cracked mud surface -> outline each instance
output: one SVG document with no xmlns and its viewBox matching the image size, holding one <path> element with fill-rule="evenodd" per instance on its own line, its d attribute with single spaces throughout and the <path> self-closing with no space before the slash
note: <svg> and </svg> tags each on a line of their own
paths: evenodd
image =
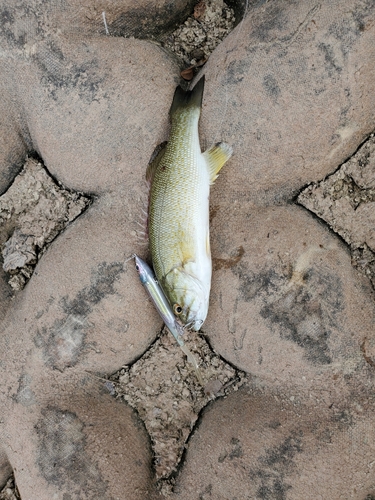
<svg viewBox="0 0 375 500">
<path fill-rule="evenodd" d="M 374 231 L 375 223 L 375 137 L 373 133 L 351 158 L 342 165 L 337 171 L 318 183 L 311 184 L 301 192 L 297 199 L 299 203 L 325 221 L 337 234 L 341 236 L 350 247 L 353 265 L 367 276 L 375 289 L 375 235 Z"/>
<path fill-rule="evenodd" d="M 209 402 L 238 390 L 246 380 L 245 374 L 233 368 L 215 354 L 201 335 L 187 334 L 185 343 L 198 361 L 205 386 L 201 386 L 196 377 L 195 371 L 168 331 L 165 330 L 143 357 L 130 367 L 125 367 L 109 379 L 116 382 L 113 388 L 114 396 L 125 401 L 135 408 L 142 419 L 152 440 L 154 453 L 154 463 L 157 479 L 168 479 L 177 469 L 187 441 L 201 411 Z"/>
<path fill-rule="evenodd" d="M 212 188 L 210 213 L 214 270 L 210 312 L 201 336 L 190 335 L 185 341 L 201 362 L 205 387 L 198 386 L 193 370 L 170 335 L 161 329 L 160 321 L 144 293 L 131 263 L 124 260 L 135 250 L 147 259 L 146 249 L 135 239 L 134 222 L 141 209 L 143 169 L 155 145 L 166 138 L 167 111 L 181 68 L 192 65 L 195 73 L 215 42 L 203 34 L 214 18 L 216 2 L 199 2 L 190 20 L 180 29 L 179 68 L 158 47 L 117 37 L 127 33 L 126 16 L 118 10 L 104 7 L 110 35 L 106 37 L 100 8 L 91 5 L 76 12 L 69 40 L 49 39 L 56 23 L 64 32 L 66 13 L 55 19 L 48 10 L 26 26 L 34 32 L 21 37 L 25 18 L 4 0 L 3 17 L 7 32 L 5 57 L 16 76 L 11 93 L 2 116 L 15 125 L 14 137 L 23 137 L 20 154 L 12 142 L 3 161 L 2 186 L 14 185 L 0 198 L 1 237 L 4 263 L 13 291 L 1 285 L 9 312 L 2 327 L 0 370 L 3 379 L 0 422 L 6 451 L 0 450 L 1 481 L 14 467 L 22 498 L 90 498 L 261 499 L 371 498 L 375 493 L 372 464 L 375 442 L 373 433 L 375 345 L 373 333 L 374 301 L 369 281 L 374 287 L 374 142 L 372 45 L 367 42 L 373 30 L 374 11 L 369 2 L 359 2 L 349 8 L 303 2 L 292 11 L 288 2 L 251 4 L 248 18 L 227 41 L 218 45 L 204 68 L 207 82 L 201 124 L 202 143 L 225 140 L 233 145 L 236 154 Z M 51 180 L 37 160 L 28 159 L 25 172 L 16 177 L 28 153 L 34 151 L 60 185 Z M 231 11 L 225 9 L 215 31 L 223 35 L 232 22 Z M 10 113 L 19 86 L 36 92 L 23 95 L 22 104 Z M 1 498 L 13 500 L 17 494 L 11 479 L 4 487 Z M 82 12 L 85 20 L 78 36 L 73 27 Z M 77 45 L 78 39 L 100 33 L 92 43 Z M 177 47 L 171 27 L 167 39 Z M 14 62 L 23 50 L 19 70 Z"/>
<path fill-rule="evenodd" d="M 17 177 L 12 185 L 4 195 L 0 197 L 0 219 L 2 238 L 5 242 L 2 246 L 3 268 L 10 276 L 9 283 L 14 291 L 21 290 L 32 274 L 34 267 L 48 245 L 54 238 L 88 206 L 90 200 L 81 194 L 69 192 L 56 185 L 40 163 L 32 158 L 28 158 L 22 171 Z"/>
</svg>

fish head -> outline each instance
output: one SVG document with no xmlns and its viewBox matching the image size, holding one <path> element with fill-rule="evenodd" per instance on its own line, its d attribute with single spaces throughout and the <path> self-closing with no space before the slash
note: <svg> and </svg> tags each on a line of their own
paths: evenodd
<svg viewBox="0 0 375 500">
<path fill-rule="evenodd" d="M 209 293 L 198 279 L 181 268 L 173 268 L 167 275 L 164 280 L 163 287 L 166 295 L 172 307 L 174 314 L 181 320 L 183 324 L 194 330 L 199 330 L 206 318 L 208 310 L 209 298 Z"/>
</svg>

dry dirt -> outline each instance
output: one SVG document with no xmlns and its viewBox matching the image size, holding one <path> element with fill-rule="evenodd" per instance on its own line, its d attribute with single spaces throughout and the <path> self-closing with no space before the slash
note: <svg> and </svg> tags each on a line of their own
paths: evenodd
<svg viewBox="0 0 375 500">
<path fill-rule="evenodd" d="M 207 1 L 201 0 L 195 7 L 193 15 L 189 16 L 185 23 L 179 27 L 174 32 L 160 40 L 163 46 L 174 53 L 187 68 L 181 74 L 186 79 L 191 79 L 194 74 L 193 70 L 205 63 L 215 48 L 227 35 L 233 29 L 235 22 L 234 11 L 227 6 L 222 0 L 217 0 Z"/>
<path fill-rule="evenodd" d="M 189 362 L 166 328 L 165 327 L 159 338 L 139 360 L 130 367 L 124 367 L 110 378 L 109 387 L 115 397 L 124 400 L 136 409 L 142 419 L 151 438 L 154 454 L 154 466 L 157 480 L 171 479 L 168 481 L 160 481 L 160 488 L 165 494 L 173 482 L 170 477 L 176 470 L 186 447 L 186 443 L 202 409 L 211 401 L 237 390 L 247 379 L 246 375 L 228 364 L 219 356 L 215 354 L 203 336 L 194 332 L 189 332 L 185 339 L 185 343 L 198 361 L 204 384 L 203 388 L 198 381 L 193 367 Z"/>
<path fill-rule="evenodd" d="M 21 290 L 31 276 L 37 262 L 53 239 L 88 206 L 90 200 L 81 193 L 70 192 L 58 185 L 49 175 L 41 163 L 33 158 L 28 158 L 22 170 L 6 193 L 0 197 L 0 220 L 2 241 L 6 240 L 2 245 L 3 268 L 9 275 L 9 283 L 14 291 Z"/>
</svg>

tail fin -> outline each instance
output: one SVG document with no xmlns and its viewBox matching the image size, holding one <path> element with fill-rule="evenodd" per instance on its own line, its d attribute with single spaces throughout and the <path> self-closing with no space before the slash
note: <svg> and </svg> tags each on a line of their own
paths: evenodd
<svg viewBox="0 0 375 500">
<path fill-rule="evenodd" d="M 180 109 L 194 107 L 201 109 L 203 94 L 205 77 L 203 76 L 194 87 L 192 91 L 184 91 L 179 85 L 176 89 L 173 100 L 169 113 L 171 118 L 175 112 Z"/>
</svg>

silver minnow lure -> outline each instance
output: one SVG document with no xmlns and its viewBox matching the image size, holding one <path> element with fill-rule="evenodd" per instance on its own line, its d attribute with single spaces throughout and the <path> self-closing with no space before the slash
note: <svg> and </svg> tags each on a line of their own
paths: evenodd
<svg viewBox="0 0 375 500">
<path fill-rule="evenodd" d="M 134 254 L 135 266 L 140 278 L 141 283 L 145 288 L 147 292 L 168 329 L 174 337 L 188 359 L 193 365 L 199 382 L 203 385 L 202 376 L 195 358 L 185 344 L 182 337 L 183 331 L 183 327 L 178 322 L 167 299 L 158 283 L 152 270 L 144 260 Z"/>
</svg>

